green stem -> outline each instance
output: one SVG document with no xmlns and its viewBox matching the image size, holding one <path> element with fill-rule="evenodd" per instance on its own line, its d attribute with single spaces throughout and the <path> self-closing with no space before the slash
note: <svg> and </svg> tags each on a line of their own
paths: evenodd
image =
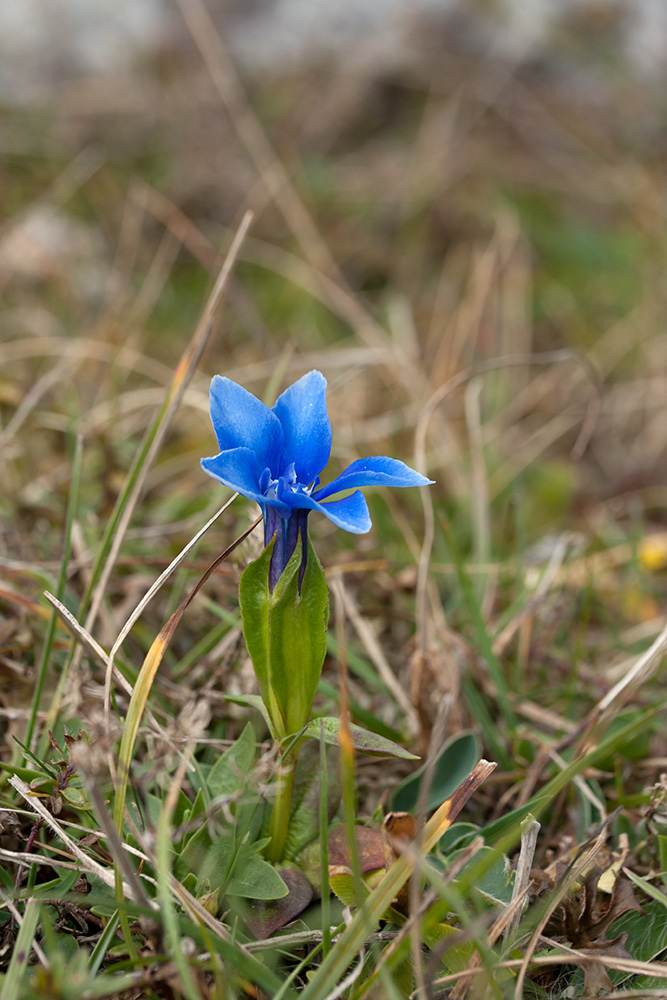
<svg viewBox="0 0 667 1000">
<path fill-rule="evenodd" d="M 277 781 L 277 789 L 273 804 L 269 830 L 271 839 L 266 849 L 266 857 L 269 862 L 276 862 L 282 860 L 284 854 L 290 819 L 293 787 L 298 751 L 295 750 L 281 760 Z"/>
</svg>

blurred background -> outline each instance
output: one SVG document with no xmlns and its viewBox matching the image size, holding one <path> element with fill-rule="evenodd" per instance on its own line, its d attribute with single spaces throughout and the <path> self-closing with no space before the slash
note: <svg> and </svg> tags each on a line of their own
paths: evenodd
<svg viewBox="0 0 667 1000">
<path fill-rule="evenodd" d="M 516 683 L 533 652 L 530 683 L 568 683 L 574 625 L 585 618 L 587 656 L 578 677 L 596 699 L 614 677 L 595 669 L 596 641 L 610 629 L 620 637 L 619 657 L 659 627 L 665 579 L 652 573 L 665 565 L 667 346 L 665 327 L 666 281 L 667 7 L 662 0 L 339 0 L 335 5 L 313 0 L 24 0 L 0 3 L 0 444 L 4 458 L 0 548 L 14 590 L 38 594 L 49 574 L 57 573 L 74 435 L 84 434 L 84 471 L 75 554 L 83 577 L 142 436 L 164 397 L 234 233 L 247 208 L 255 212 L 219 323 L 148 481 L 123 548 L 98 637 L 107 642 L 161 568 L 221 502 L 222 491 L 199 470 L 199 457 L 216 452 L 207 412 L 208 381 L 217 371 L 269 399 L 301 372 L 318 366 L 329 378 L 335 469 L 365 454 L 397 455 L 437 479 L 430 515 L 418 495 L 371 496 L 375 530 L 358 540 L 317 522 L 318 549 L 327 565 L 368 559 L 374 573 L 350 570 L 357 601 L 388 643 L 393 668 L 405 672 L 425 519 L 434 525 L 431 604 L 422 594 L 422 655 L 408 683 L 417 704 L 430 669 L 440 690 L 458 690 L 460 663 L 476 659 L 450 628 L 467 631 L 452 564 L 451 540 L 470 563 L 484 615 L 498 634 L 531 566 L 599 556 L 564 576 L 535 636 L 524 636 Z M 202 560 L 220 550 L 232 527 L 207 535 Z"/>
</svg>

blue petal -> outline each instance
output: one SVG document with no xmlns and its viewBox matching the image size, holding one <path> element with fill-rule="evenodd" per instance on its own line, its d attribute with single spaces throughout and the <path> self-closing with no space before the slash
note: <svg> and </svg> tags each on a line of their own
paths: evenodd
<svg viewBox="0 0 667 1000">
<path fill-rule="evenodd" d="M 204 471 L 227 486 L 263 506 L 267 505 L 272 506 L 285 516 L 289 516 L 290 508 L 276 499 L 270 499 L 263 495 L 260 489 L 257 469 L 256 454 L 248 448 L 241 447 L 221 452 L 216 457 L 204 458 L 200 461 Z"/>
<path fill-rule="evenodd" d="M 348 489 L 364 486 L 375 485 L 398 487 L 407 487 L 428 485 L 433 482 L 409 467 L 401 461 L 386 457 L 378 456 L 354 461 L 334 480 L 326 486 L 314 493 L 314 497 L 320 500 Z"/>
<path fill-rule="evenodd" d="M 279 420 L 267 406 L 241 386 L 227 378 L 217 375 L 212 380 L 210 388 L 210 407 L 211 419 L 221 452 L 243 448 L 255 453 L 260 471 L 267 467 L 276 475 L 279 471 L 277 467 L 283 446 L 283 433 Z"/>
<path fill-rule="evenodd" d="M 307 494 L 293 494 L 289 497 L 285 497 L 293 508 L 315 510 L 322 513 L 337 526 L 349 532 L 360 534 L 369 531 L 371 527 L 371 521 L 366 500 L 358 490 L 350 495 L 340 499 L 325 503 L 320 503 Z"/>
<path fill-rule="evenodd" d="M 281 461 L 281 472 L 294 461 L 298 482 L 305 485 L 310 484 L 326 465 L 330 456 L 332 433 L 326 405 L 326 378 L 318 371 L 311 371 L 298 380 L 282 393 L 274 405 L 273 412 L 279 420 L 284 432 L 284 444 Z"/>
</svg>

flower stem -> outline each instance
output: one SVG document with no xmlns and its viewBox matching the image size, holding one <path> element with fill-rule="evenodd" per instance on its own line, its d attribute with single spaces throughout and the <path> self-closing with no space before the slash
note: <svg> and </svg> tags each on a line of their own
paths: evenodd
<svg viewBox="0 0 667 1000">
<path fill-rule="evenodd" d="M 269 831 L 271 839 L 266 849 L 266 857 L 269 862 L 276 862 L 283 859 L 289 826 L 294 779 L 298 752 L 293 751 L 281 761 L 278 773 L 276 795 L 273 802 Z"/>
</svg>

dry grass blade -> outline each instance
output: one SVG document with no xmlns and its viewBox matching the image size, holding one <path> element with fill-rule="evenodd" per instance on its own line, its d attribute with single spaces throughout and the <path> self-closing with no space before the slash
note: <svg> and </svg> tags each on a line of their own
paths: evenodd
<svg viewBox="0 0 667 1000">
<path fill-rule="evenodd" d="M 159 419 L 159 423 L 134 480 L 119 517 L 104 566 L 91 602 L 91 606 L 85 624 L 89 630 L 99 611 L 109 579 L 125 534 L 149 471 L 167 433 L 174 415 L 192 378 L 213 329 L 213 323 L 241 246 L 252 221 L 252 213 L 247 212 L 236 233 L 214 286 L 211 292 L 194 335 L 178 363 L 165 402 L 164 410 Z"/>
<path fill-rule="evenodd" d="M 236 499 L 239 493 L 234 493 L 183 548 L 153 584 L 135 608 L 123 626 L 108 656 L 105 683 L 105 694 L 104 698 L 105 714 L 108 720 L 111 707 L 111 681 L 114 670 L 114 658 L 120 647 L 145 608 L 166 581 L 178 567 L 201 538 Z"/>
<path fill-rule="evenodd" d="M 591 953 L 584 955 L 562 943 L 542 936 L 541 943 L 566 953 L 559 955 L 554 954 L 534 956 L 530 963 L 533 968 L 572 965 L 583 961 L 603 965 L 608 968 L 634 975 L 641 975 L 667 979 L 667 963 L 655 962 L 644 962 Z M 667 997 L 667 990 L 658 990 L 642 989 L 638 992 L 631 990 L 622 990 L 605 994 L 605 999 L 628 997 Z M 459 971 L 439 978 L 433 982 L 433 987 L 445 987 L 462 977 Z M 517 958 L 499 962 L 495 968 L 499 970 L 508 969 L 519 969 L 523 964 L 524 958 Z M 485 970 L 479 965 L 475 970 L 471 970 L 471 976 L 480 974 Z"/>
<path fill-rule="evenodd" d="M 555 949 L 559 949 L 565 952 L 564 960 L 567 961 L 568 955 L 570 963 L 574 960 L 583 961 L 593 960 L 611 969 L 635 975 L 641 975 L 655 977 L 667 978 L 667 962 L 649 961 L 645 962 L 638 960 L 605 954 L 597 956 L 589 953 L 581 954 L 577 949 L 544 936 L 541 941 Z M 549 963 L 546 958 L 544 964 Z"/>
<path fill-rule="evenodd" d="M 398 857 L 377 888 L 369 895 L 324 961 L 302 994 L 304 1000 L 326 996 L 336 983 L 363 946 L 366 939 L 398 893 L 408 880 L 418 860 L 412 852 L 407 851 Z M 448 800 L 441 805 L 424 827 L 420 844 L 421 857 L 428 854 L 475 791 L 495 769 L 496 763 L 481 760 Z"/>
<path fill-rule="evenodd" d="M 514 996 L 516 1000 L 521 1000 L 523 993 L 523 987 L 526 975 L 543 930 L 554 912 L 574 883 L 582 873 L 588 869 L 604 845 L 607 834 L 606 829 L 602 829 L 599 835 L 589 848 L 583 851 L 579 857 L 570 867 L 563 877 L 559 885 L 553 893 L 548 906 L 533 933 L 526 947 L 524 957 L 518 973 Z"/>
<path fill-rule="evenodd" d="M 418 716 L 404 688 L 400 683 L 390 666 L 382 650 L 381 646 L 367 621 L 361 614 L 354 599 L 345 586 L 340 573 L 331 576 L 331 585 L 364 647 L 369 657 L 377 669 L 382 680 L 396 700 L 403 712 L 410 732 L 414 736 L 418 731 Z"/>
<path fill-rule="evenodd" d="M 76 744 L 71 749 L 71 759 L 80 774 L 98 820 L 102 828 L 109 849 L 119 870 L 130 888 L 134 902 L 145 909 L 158 909 L 158 905 L 149 900 L 137 874 L 131 864 L 126 851 L 114 826 L 112 818 L 108 811 L 104 796 L 101 790 L 99 768 L 94 755 L 90 756 L 90 748 L 81 744 Z"/>
<path fill-rule="evenodd" d="M 568 549 L 569 541 L 568 536 L 560 536 L 554 546 L 547 565 L 533 593 L 520 610 L 508 623 L 494 640 L 493 647 L 493 652 L 498 656 L 502 655 L 518 630 L 526 619 L 536 611 L 548 595 L 552 587 L 556 582 Z"/>
<path fill-rule="evenodd" d="M 615 686 L 599 701 L 590 714 L 589 719 L 589 733 L 594 727 L 603 722 L 614 712 L 618 712 L 621 707 L 634 692 L 651 678 L 667 653 L 667 626 L 665 626 L 649 649 L 639 658 Z"/>
<path fill-rule="evenodd" d="M 44 591 L 44 596 L 50 603 L 69 632 L 77 638 L 90 656 L 105 665 L 109 662 L 108 654 L 92 635 L 79 622 L 69 609 L 52 594 L 48 591 Z M 131 693 L 131 685 L 119 673 L 119 681 L 124 685 L 127 693 Z"/>
<path fill-rule="evenodd" d="M 242 86 L 210 14 L 202 0 L 178 0 L 182 15 L 200 51 L 212 79 L 249 154 L 276 204 L 299 243 L 304 255 L 321 273 L 317 278 L 318 282 L 328 280 L 327 296 L 337 300 L 347 319 L 368 346 L 386 348 L 387 344 L 386 334 L 359 302 L 348 290 L 344 279 L 327 245 L 320 235 L 304 203 L 275 152 L 244 94 Z"/>
<path fill-rule="evenodd" d="M 183 600 L 167 621 L 152 644 L 145 658 L 132 694 L 124 726 L 119 755 L 118 782 L 114 806 L 114 819 L 118 832 L 122 834 L 126 795 L 131 761 L 139 726 L 156 673 L 182 615 L 201 588 L 217 568 L 234 550 L 261 522 L 261 515 L 212 563 L 191 591 Z"/>
<path fill-rule="evenodd" d="M 416 907 L 411 901 L 410 915 L 383 954 L 383 962 L 388 961 L 409 934 L 421 943 L 421 935 L 420 919 L 426 912 L 439 895 L 437 891 L 430 891 L 423 896 Z M 476 837 L 449 866 L 446 873 L 446 882 L 450 883 L 457 878 L 465 867 L 479 852 L 484 846 L 484 837 Z M 421 976 L 422 983 L 418 984 L 415 994 L 416 997 L 424 995 L 428 987 L 424 980 L 423 970 Z M 421 947 L 420 949 L 420 963 L 415 963 L 416 956 L 413 952 L 413 965 L 416 974 L 417 964 L 421 964 Z M 433 875 L 432 869 L 428 874 Z"/>
<path fill-rule="evenodd" d="M 137 350 L 125 344 L 118 345 L 82 336 L 76 340 L 76 357 L 84 361 L 97 362 L 120 367 L 140 374 L 152 381 L 157 381 L 161 384 L 168 384 L 173 376 L 173 370 L 166 365 L 154 359 L 148 359 Z M 29 359 L 54 357 L 60 359 L 71 347 L 71 341 L 63 335 L 26 337 L 6 342 L 0 346 L 0 362 L 4 366 Z"/>
<path fill-rule="evenodd" d="M 98 877 L 110 888 L 114 889 L 115 883 L 113 874 L 88 855 L 71 839 L 57 820 L 48 810 L 37 796 L 33 794 L 29 786 L 16 774 L 8 778 L 11 785 L 60 839 L 71 853 L 79 862 L 82 868 L 90 874 Z M 123 886 L 129 895 L 132 893 L 128 886 Z"/>
<path fill-rule="evenodd" d="M 93 658 L 97 659 L 107 670 L 109 674 L 113 674 L 125 693 L 131 697 L 133 690 L 132 686 L 119 669 L 113 663 L 110 656 L 96 640 L 87 631 L 78 621 L 72 613 L 49 591 L 45 591 L 44 595 L 55 610 L 63 623 Z M 163 732 L 161 727 L 151 712 L 147 711 L 148 718 L 156 732 Z M 109 724 L 107 720 L 107 729 Z"/>
<path fill-rule="evenodd" d="M 414 467 L 425 474 L 427 470 L 426 445 L 429 424 L 439 406 L 457 390 L 475 378 L 491 372 L 513 367 L 524 367 L 528 365 L 550 365 L 571 362 L 581 365 L 593 388 L 593 394 L 578 437 L 572 452 L 573 456 L 581 456 L 588 445 L 596 422 L 600 404 L 600 386 L 597 371 L 585 356 L 567 349 L 531 355 L 519 355 L 496 358 L 470 367 L 460 372 L 435 391 L 423 406 L 415 434 Z M 423 658 L 426 654 L 428 613 L 427 596 L 430 563 L 435 533 L 435 519 L 432 497 L 428 490 L 420 490 L 424 512 L 425 532 L 419 561 L 416 593 L 419 647 Z"/>
<path fill-rule="evenodd" d="M 49 858 L 30 853 L 14 851 L 0 847 L 0 857 L 15 865 L 29 869 L 33 864 L 47 866 L 59 869 L 74 871 L 80 871 L 80 867 L 77 863 L 63 861 L 59 859 Z"/>
<path fill-rule="evenodd" d="M 524 900 L 530 880 L 530 873 L 533 863 L 537 839 L 541 825 L 530 813 L 523 821 L 521 827 L 521 835 L 520 852 L 515 871 L 515 878 L 512 896 L 512 905 L 518 899 Z M 523 906 L 517 907 L 512 917 L 507 923 L 504 933 L 506 938 L 511 937 L 517 930 L 521 917 Z"/>
<path fill-rule="evenodd" d="M 15 411 L 13 415 L 0 435 L 0 453 L 4 450 L 45 394 L 62 380 L 67 373 L 73 374 L 72 369 L 76 370 L 80 357 L 77 349 L 78 345 L 69 345 L 64 357 L 33 384 Z"/>
</svg>

